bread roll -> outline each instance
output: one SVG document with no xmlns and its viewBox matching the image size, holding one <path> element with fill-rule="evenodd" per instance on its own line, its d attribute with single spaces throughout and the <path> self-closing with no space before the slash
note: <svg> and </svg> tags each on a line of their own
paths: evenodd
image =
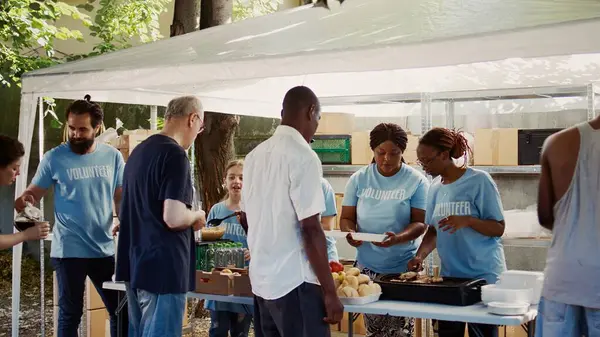
<svg viewBox="0 0 600 337">
<path fill-rule="evenodd" d="M 353 289 L 358 290 L 359 282 L 357 277 L 353 276 L 347 276 L 345 280 L 346 282 L 347 280 L 348 285 L 353 288 Z"/>
<path fill-rule="evenodd" d="M 341 285 L 341 281 L 339 279 L 335 278 L 334 279 L 334 285 L 336 289 Z"/>
<path fill-rule="evenodd" d="M 356 276 L 356 277 L 360 275 L 360 270 L 358 268 L 352 267 L 354 268 L 350 268 L 346 273 L 346 275 L 349 275 Z"/>
<path fill-rule="evenodd" d="M 377 294 L 382 293 L 382 291 L 381 286 L 377 283 L 373 283 L 373 284 L 369 286 L 372 288 L 372 294 Z"/>
<path fill-rule="evenodd" d="M 359 297 L 359 295 L 356 289 L 354 289 L 348 286 L 343 288 L 342 291 L 344 295 L 344 297 L 351 297 L 349 298 L 355 297 Z"/>
<path fill-rule="evenodd" d="M 359 286 L 358 293 L 360 297 L 364 297 L 368 296 L 372 294 L 374 289 L 367 284 L 362 284 L 360 285 Z"/>
<path fill-rule="evenodd" d="M 360 274 L 358 277 L 358 280 L 359 284 L 367 284 L 371 281 L 369 277 L 370 276 L 368 276 L 364 274 Z"/>
<path fill-rule="evenodd" d="M 343 291 L 344 287 L 341 286 L 337 288 L 337 293 L 338 297 L 346 297 L 345 293 Z"/>
</svg>

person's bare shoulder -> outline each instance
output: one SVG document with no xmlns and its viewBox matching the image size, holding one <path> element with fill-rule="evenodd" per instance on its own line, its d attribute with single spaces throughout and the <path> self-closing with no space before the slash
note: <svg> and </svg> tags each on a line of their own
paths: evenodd
<svg viewBox="0 0 600 337">
<path fill-rule="evenodd" d="M 548 137 L 544 143 L 542 155 L 548 158 L 554 158 L 556 157 L 564 159 L 571 157 L 577 158 L 579 143 L 579 132 L 577 127 L 572 127 L 560 131 Z"/>
</svg>

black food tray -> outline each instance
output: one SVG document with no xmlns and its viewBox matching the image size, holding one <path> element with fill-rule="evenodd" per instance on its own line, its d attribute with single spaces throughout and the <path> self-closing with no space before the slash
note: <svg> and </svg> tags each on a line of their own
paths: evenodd
<svg viewBox="0 0 600 337">
<path fill-rule="evenodd" d="M 466 306 L 481 302 L 481 287 L 488 283 L 483 279 L 471 279 L 444 277 L 444 281 L 440 283 L 427 284 L 423 284 L 407 282 L 403 283 L 389 281 L 392 279 L 397 279 L 400 274 L 389 274 L 376 276 L 375 282 L 381 286 L 382 290 L 381 300 L 393 300 L 417 302 L 435 303 L 458 306 Z"/>
</svg>

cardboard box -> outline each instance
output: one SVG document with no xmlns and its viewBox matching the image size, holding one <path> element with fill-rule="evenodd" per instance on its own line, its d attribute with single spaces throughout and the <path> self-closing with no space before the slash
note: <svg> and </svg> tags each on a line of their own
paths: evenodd
<svg viewBox="0 0 600 337">
<path fill-rule="evenodd" d="M 109 317 L 108 313 L 106 309 L 96 309 L 94 310 L 88 310 L 86 313 L 86 329 L 87 337 L 106 337 L 106 321 Z"/>
<path fill-rule="evenodd" d="M 354 131 L 355 123 L 353 114 L 337 113 L 322 113 L 318 128 L 316 131 L 316 135 L 351 135 Z"/>
<path fill-rule="evenodd" d="M 231 283 L 232 289 L 231 293 L 235 296 L 248 297 L 254 297 L 247 269 L 243 269 L 244 272 L 239 276 L 233 276 L 233 279 Z"/>
<path fill-rule="evenodd" d="M 474 165 L 491 166 L 489 165 L 500 166 L 518 166 L 518 129 L 512 128 L 505 128 L 503 129 L 477 129 L 475 135 Z"/>
<path fill-rule="evenodd" d="M 215 270 L 212 272 L 206 272 L 198 270 L 196 272 L 196 281 L 195 292 L 199 293 L 203 293 L 219 295 L 231 295 L 231 280 L 228 276 L 220 274 L 220 271 Z"/>
<path fill-rule="evenodd" d="M 403 157 L 406 163 L 410 165 L 414 165 L 417 164 L 417 155 L 416 151 L 419 143 L 419 137 L 414 135 L 408 134 L 408 138 L 407 147 L 403 154 Z"/>
<path fill-rule="evenodd" d="M 85 296 L 86 310 L 92 310 L 105 308 L 105 305 L 95 287 L 89 278 L 86 278 Z"/>
<path fill-rule="evenodd" d="M 356 335 L 366 335 L 366 329 L 364 321 L 364 317 L 361 313 L 355 321 L 354 320 L 353 329 L 353 333 Z M 349 320 L 348 319 L 348 313 L 345 312 L 342 320 L 340 324 L 340 332 L 345 333 L 349 332 L 348 331 Z"/>
<path fill-rule="evenodd" d="M 352 165 L 367 165 L 371 163 L 373 158 L 373 153 L 370 147 L 370 131 L 360 131 L 358 132 L 353 132 L 351 140 L 351 155 Z"/>
</svg>

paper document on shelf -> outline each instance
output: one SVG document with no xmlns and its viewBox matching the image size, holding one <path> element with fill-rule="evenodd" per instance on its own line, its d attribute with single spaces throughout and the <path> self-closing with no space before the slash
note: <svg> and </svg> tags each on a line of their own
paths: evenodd
<svg viewBox="0 0 600 337">
<path fill-rule="evenodd" d="M 382 242 L 387 236 L 383 234 L 361 233 L 352 233 L 352 238 L 355 240 L 373 242 Z M 345 239 L 348 232 L 344 232 L 335 230 L 333 231 L 324 231 L 326 236 L 328 236 L 340 239 Z"/>
</svg>

